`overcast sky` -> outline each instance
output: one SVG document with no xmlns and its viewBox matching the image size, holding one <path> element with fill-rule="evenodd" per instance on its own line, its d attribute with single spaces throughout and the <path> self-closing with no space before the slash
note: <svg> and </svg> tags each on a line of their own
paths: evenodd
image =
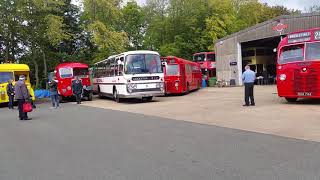
<svg viewBox="0 0 320 180">
<path fill-rule="evenodd" d="M 320 0 L 259 0 L 260 2 L 267 3 L 272 6 L 277 5 L 282 5 L 290 9 L 298 9 L 304 11 L 305 9 L 309 9 L 312 6 L 316 5 L 320 5 Z"/>
<path fill-rule="evenodd" d="M 298 9 L 304 11 L 302 10 L 309 9 L 310 6 L 316 5 L 320 5 L 320 0 L 259 0 L 260 2 L 267 3 L 272 6 L 277 5 L 282 5 L 290 9 Z M 140 4 L 144 4 L 146 0 L 135 0 Z"/>
</svg>

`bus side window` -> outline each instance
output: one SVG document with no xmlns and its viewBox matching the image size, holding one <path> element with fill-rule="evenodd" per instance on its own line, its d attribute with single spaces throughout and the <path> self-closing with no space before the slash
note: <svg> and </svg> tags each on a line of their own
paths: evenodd
<svg viewBox="0 0 320 180">
<path fill-rule="evenodd" d="M 111 71 L 110 60 L 107 60 L 106 63 L 105 67 L 106 66 L 105 74 L 106 72 L 106 77 L 110 77 L 111 75 Z"/>
<path fill-rule="evenodd" d="M 115 58 L 111 58 L 113 59 L 110 59 L 110 77 L 116 76 L 115 75 L 115 66 L 116 68 L 115 63 Z"/>
<path fill-rule="evenodd" d="M 122 63 L 120 64 L 118 64 L 118 74 L 120 77 L 123 73 L 124 69 L 123 61 L 124 63 L 124 57 L 121 57 L 120 60 Z"/>
</svg>

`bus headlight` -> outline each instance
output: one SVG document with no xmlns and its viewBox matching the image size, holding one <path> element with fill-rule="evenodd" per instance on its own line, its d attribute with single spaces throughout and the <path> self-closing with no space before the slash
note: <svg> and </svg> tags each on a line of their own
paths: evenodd
<svg viewBox="0 0 320 180">
<path fill-rule="evenodd" d="M 179 85 L 179 81 L 176 81 L 175 84 L 176 89 Z"/>
<path fill-rule="evenodd" d="M 129 86 L 127 86 L 127 91 L 130 93 L 132 93 L 132 88 Z"/>
<path fill-rule="evenodd" d="M 163 89 L 164 87 L 164 83 L 162 81 L 160 84 L 160 88 Z"/>
<path fill-rule="evenodd" d="M 285 74 L 281 74 L 279 77 L 279 78 L 281 81 L 285 81 L 286 79 L 286 75 Z"/>
<path fill-rule="evenodd" d="M 71 87 L 69 86 L 68 85 L 67 90 L 71 90 Z"/>
<path fill-rule="evenodd" d="M 162 82 L 158 83 L 157 84 L 157 88 L 160 88 L 161 91 L 164 91 L 164 83 Z"/>
<path fill-rule="evenodd" d="M 137 89 L 137 84 L 133 84 L 129 83 L 128 85 L 127 83 L 127 90 L 129 93 L 133 93 L 131 92 L 135 89 Z"/>
</svg>

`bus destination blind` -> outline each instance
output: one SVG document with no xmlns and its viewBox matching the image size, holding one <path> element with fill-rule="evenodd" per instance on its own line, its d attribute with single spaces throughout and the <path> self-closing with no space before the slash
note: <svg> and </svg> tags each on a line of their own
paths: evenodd
<svg viewBox="0 0 320 180">
<path fill-rule="evenodd" d="M 315 41 L 316 40 L 320 40 L 320 29 L 319 31 L 315 31 L 314 36 Z"/>
<path fill-rule="evenodd" d="M 295 43 L 299 42 L 310 41 L 311 39 L 311 33 L 309 32 L 304 32 L 300 33 L 292 34 L 288 35 L 288 43 Z"/>
</svg>

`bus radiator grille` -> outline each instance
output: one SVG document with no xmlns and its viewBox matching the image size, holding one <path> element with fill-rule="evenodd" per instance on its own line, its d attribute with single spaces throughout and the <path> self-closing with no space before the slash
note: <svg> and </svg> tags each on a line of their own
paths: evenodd
<svg viewBox="0 0 320 180">
<path fill-rule="evenodd" d="M 303 74 L 300 69 L 296 69 L 295 71 L 294 69 L 294 77 L 293 81 L 294 85 L 294 89 L 295 93 L 302 92 L 309 92 L 313 94 L 311 95 L 317 95 L 319 90 L 318 83 L 319 82 L 318 77 L 318 71 L 314 69 L 310 69 L 308 73 L 307 74 Z"/>
</svg>

